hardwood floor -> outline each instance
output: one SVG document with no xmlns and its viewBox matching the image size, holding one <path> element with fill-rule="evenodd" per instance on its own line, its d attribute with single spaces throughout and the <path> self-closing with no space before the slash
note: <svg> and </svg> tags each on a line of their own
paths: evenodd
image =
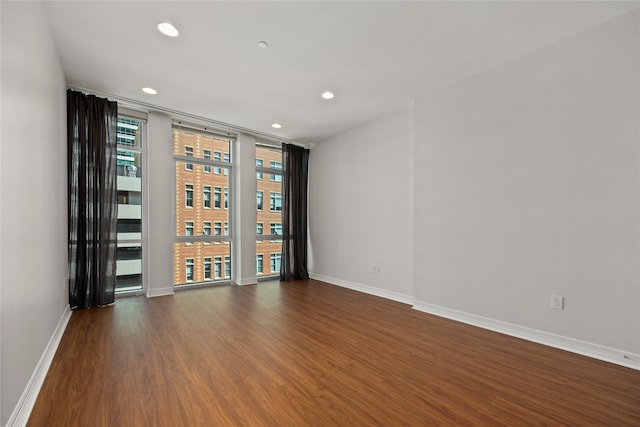
<svg viewBox="0 0 640 427">
<path fill-rule="evenodd" d="M 33 410 L 28 426 L 372 426 L 499 425 L 640 426 L 640 372 L 418 312 L 405 305 L 315 281 L 282 283 L 270 282 L 256 286 L 207 288 L 180 292 L 173 296 L 153 298 L 137 297 L 121 299 L 112 307 L 74 312 Z"/>
</svg>

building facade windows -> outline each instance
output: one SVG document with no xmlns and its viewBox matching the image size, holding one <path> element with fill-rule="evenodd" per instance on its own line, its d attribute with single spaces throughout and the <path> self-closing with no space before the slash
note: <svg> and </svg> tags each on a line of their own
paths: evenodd
<svg viewBox="0 0 640 427">
<path fill-rule="evenodd" d="M 175 164 L 175 228 L 173 252 L 174 256 L 174 283 L 175 287 L 223 283 L 233 279 L 233 270 L 226 271 L 226 261 L 233 263 L 230 230 L 233 230 L 233 223 L 228 209 L 222 209 L 232 202 L 229 198 L 233 192 L 232 183 L 230 179 L 233 166 L 231 162 L 231 152 L 233 139 L 216 134 L 199 127 L 175 122 L 173 128 L 173 153 Z M 191 267 L 187 276 L 187 258 Z M 230 163 L 223 163 L 223 158 L 228 158 Z M 185 164 L 193 164 L 192 168 L 185 167 Z M 222 173 L 222 168 L 229 173 Z"/>
<path fill-rule="evenodd" d="M 203 189 L 203 206 L 206 210 L 207 209 L 211 208 L 211 186 L 204 186 Z"/>
<path fill-rule="evenodd" d="M 224 153 L 224 162 L 226 163 L 230 163 L 230 154 L 228 153 Z M 226 168 L 223 170 L 224 174 L 224 175 L 228 175 L 229 170 Z"/>
<path fill-rule="evenodd" d="M 281 199 L 282 189 L 282 152 L 280 148 L 256 143 L 255 151 L 256 165 L 256 188 L 260 196 L 257 204 L 256 221 L 256 253 L 262 256 L 256 259 L 256 274 L 262 278 L 271 277 L 279 275 L 280 264 L 275 255 L 282 253 L 282 203 Z M 267 200 L 263 201 L 263 195 L 268 196 Z M 269 203 L 269 206 L 263 206 L 263 202 Z"/>
<path fill-rule="evenodd" d="M 282 235 L 282 223 L 271 223 L 270 227 L 270 231 L 271 235 Z"/>
<path fill-rule="evenodd" d="M 215 279 L 219 279 L 222 278 L 222 258 L 218 256 L 213 259 L 215 259 L 214 268 L 215 275 Z"/>
<path fill-rule="evenodd" d="M 263 209 L 263 192 L 261 191 L 257 191 L 257 210 L 260 211 Z"/>
<path fill-rule="evenodd" d="M 256 273 L 259 274 L 263 274 L 263 256 L 262 254 L 258 254 L 257 256 L 256 254 Z"/>
<path fill-rule="evenodd" d="M 204 268 L 203 272 L 204 280 L 210 280 L 212 279 L 211 272 L 211 257 L 205 257 L 203 261 L 203 268 Z"/>
<path fill-rule="evenodd" d="M 211 221 L 204 221 L 203 224 L 203 235 L 206 236 L 211 236 Z M 210 245 L 210 242 L 208 241 L 204 241 L 203 244 L 206 245 Z"/>
<path fill-rule="evenodd" d="M 281 259 L 281 253 L 272 253 L 270 257 L 271 262 L 270 267 L 272 273 L 278 272 L 280 271 Z"/>
<path fill-rule="evenodd" d="M 138 120 L 125 117 L 118 117 L 117 126 L 117 146 L 135 147 L 139 145 L 135 143 L 139 136 L 140 126 L 141 122 Z"/>
<path fill-rule="evenodd" d="M 270 161 L 270 167 L 271 169 L 282 170 L 282 162 Z M 281 182 L 282 180 L 282 175 L 280 174 L 272 174 L 274 173 L 270 174 L 270 180 L 276 182 Z"/>
<path fill-rule="evenodd" d="M 193 236 L 194 234 L 194 222 L 192 221 L 186 221 L 185 224 L 185 236 Z M 191 245 L 194 243 L 190 242 L 185 242 L 185 245 Z"/>
<path fill-rule="evenodd" d="M 194 186 L 191 184 L 186 184 L 185 187 L 185 206 L 190 208 L 193 207 L 193 190 Z"/>
<path fill-rule="evenodd" d="M 203 152 L 203 158 L 206 159 L 211 159 L 211 150 L 204 149 Z M 210 173 L 211 171 L 211 166 L 207 165 L 203 165 L 203 173 Z"/>
<path fill-rule="evenodd" d="M 281 211 L 282 209 L 282 204 L 281 193 L 277 192 L 271 192 L 270 195 L 270 210 L 273 211 Z"/>
<path fill-rule="evenodd" d="M 256 159 L 256 168 L 261 167 L 263 166 L 263 162 L 262 159 Z M 262 180 L 263 178 L 263 173 L 259 171 L 257 171 L 256 174 L 256 179 L 258 180 Z"/>
<path fill-rule="evenodd" d="M 214 190 L 214 208 L 219 209 L 221 208 L 221 188 L 219 187 L 215 187 Z"/>
<path fill-rule="evenodd" d="M 225 256 L 225 277 L 226 279 L 230 278 L 231 274 L 231 261 L 230 256 Z"/>
<path fill-rule="evenodd" d="M 185 155 L 191 157 L 193 157 L 193 147 L 187 147 L 189 146 L 185 147 Z M 192 171 L 193 169 L 193 164 L 191 163 L 185 163 L 185 170 Z"/>
<path fill-rule="evenodd" d="M 221 160 L 221 153 L 219 152 L 214 152 L 214 160 L 220 162 Z M 216 174 L 220 174 L 221 172 L 221 168 L 219 167 L 214 167 L 214 173 Z"/>
<path fill-rule="evenodd" d="M 187 258 L 185 263 L 186 267 L 186 281 L 191 283 L 194 279 L 194 259 L 192 258 Z"/>
</svg>

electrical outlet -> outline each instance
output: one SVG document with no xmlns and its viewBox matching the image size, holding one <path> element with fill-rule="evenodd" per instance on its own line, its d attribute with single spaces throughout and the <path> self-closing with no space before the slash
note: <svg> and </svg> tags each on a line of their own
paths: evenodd
<svg viewBox="0 0 640 427">
<path fill-rule="evenodd" d="M 551 298 L 551 308 L 554 309 L 559 310 L 563 310 L 564 308 L 564 297 L 562 296 L 556 295 L 552 295 Z"/>
<path fill-rule="evenodd" d="M 370 273 L 375 274 L 376 272 L 377 266 L 375 264 L 371 264 L 370 269 Z"/>
</svg>

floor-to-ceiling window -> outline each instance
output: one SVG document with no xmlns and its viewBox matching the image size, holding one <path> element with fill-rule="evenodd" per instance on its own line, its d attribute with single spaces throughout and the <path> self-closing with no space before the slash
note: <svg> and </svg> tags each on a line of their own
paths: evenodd
<svg viewBox="0 0 640 427">
<path fill-rule="evenodd" d="M 121 293 L 142 291 L 143 287 L 143 170 L 143 157 L 145 121 L 141 118 L 119 115 L 117 122 L 117 190 L 118 216 L 116 286 L 116 292 Z"/>
<path fill-rule="evenodd" d="M 282 155 L 281 148 L 258 144 L 256 148 L 256 179 L 257 183 L 256 206 L 257 211 L 256 238 L 256 274 L 259 278 L 279 275 L 282 246 Z"/>
<path fill-rule="evenodd" d="M 174 286 L 185 286 L 207 284 L 228 283 L 231 279 L 231 241 L 231 205 L 229 197 L 231 193 L 232 138 L 218 134 L 193 126 L 175 124 L 173 130 L 173 148 L 175 163 L 175 226 L 174 249 Z"/>
</svg>

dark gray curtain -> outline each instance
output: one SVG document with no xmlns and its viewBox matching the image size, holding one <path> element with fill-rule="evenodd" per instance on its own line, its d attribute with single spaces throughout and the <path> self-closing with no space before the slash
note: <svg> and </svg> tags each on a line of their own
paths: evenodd
<svg viewBox="0 0 640 427">
<path fill-rule="evenodd" d="M 68 171 L 69 301 L 71 309 L 78 309 L 114 303 L 116 274 L 117 226 L 116 148 L 117 103 L 104 99 L 74 91 L 67 90 Z"/>
<path fill-rule="evenodd" d="M 295 280 L 305 280 L 309 278 L 307 267 L 307 208 L 308 168 L 309 150 L 290 144 L 282 144 L 283 164 L 283 240 L 280 279 L 284 281 Z"/>
</svg>

